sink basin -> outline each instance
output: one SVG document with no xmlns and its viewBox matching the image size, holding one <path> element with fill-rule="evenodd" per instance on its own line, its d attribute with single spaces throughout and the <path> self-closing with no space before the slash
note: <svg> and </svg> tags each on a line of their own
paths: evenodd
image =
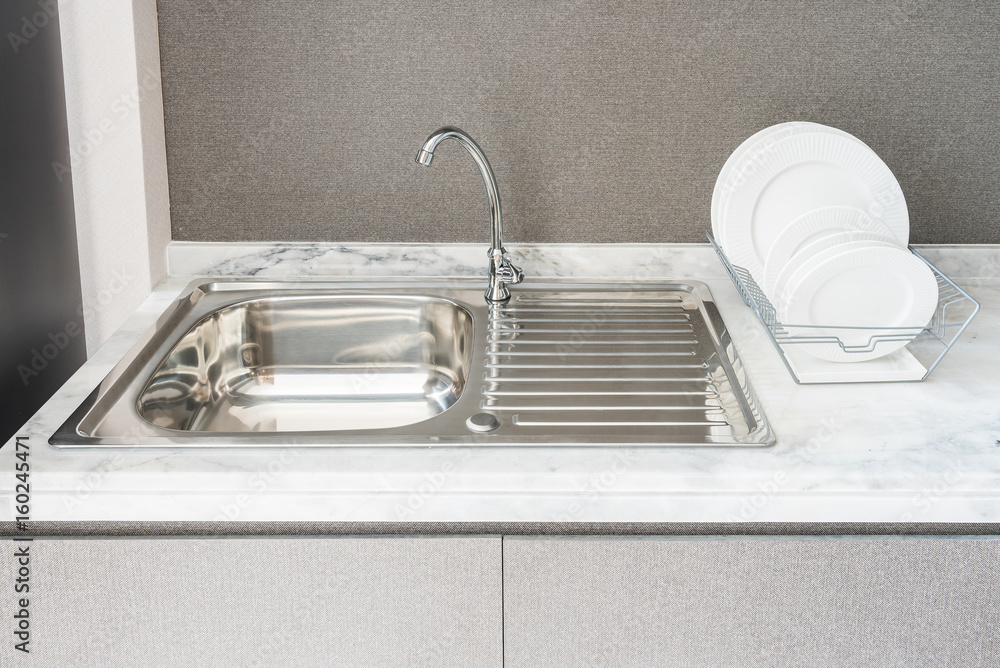
<svg viewBox="0 0 1000 668">
<path fill-rule="evenodd" d="M 444 299 L 415 296 L 321 297 L 257 298 L 225 307 L 207 316 L 190 328 L 158 367 L 137 400 L 139 415 L 151 424 L 173 430 L 217 432 L 279 432 L 372 429 L 409 425 L 436 416 L 456 403 L 468 381 L 473 330 L 472 317 L 463 307 Z"/>
<path fill-rule="evenodd" d="M 696 282 L 606 284 L 563 281 L 524 283 L 507 304 L 486 304 L 478 279 L 368 283 L 326 282 L 201 281 L 193 283 L 49 441 L 58 447 L 439 446 L 672 446 L 769 445 L 775 440 L 749 385 L 742 365 L 706 285 Z"/>
</svg>

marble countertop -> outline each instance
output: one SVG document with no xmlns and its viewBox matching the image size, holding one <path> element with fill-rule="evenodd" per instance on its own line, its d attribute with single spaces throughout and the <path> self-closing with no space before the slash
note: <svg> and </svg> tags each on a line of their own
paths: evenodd
<svg viewBox="0 0 1000 668">
<path fill-rule="evenodd" d="M 29 442 L 33 521 L 298 521 L 485 522 L 1000 522 L 1000 248 L 989 246 L 927 247 L 923 253 L 982 303 L 982 312 L 925 382 L 897 384 L 802 385 L 794 383 L 758 321 L 740 299 L 708 245 L 510 246 L 510 253 L 530 278 L 570 277 L 619 280 L 696 279 L 708 283 L 778 440 L 770 448 L 457 448 L 389 449 L 292 447 L 255 449 L 56 449 L 46 441 L 193 278 L 207 276 L 305 277 L 472 276 L 484 274 L 486 255 L 483 245 L 379 245 L 365 246 L 172 243 L 168 251 L 171 275 L 118 331 L 18 433 Z M 0 518 L 13 519 L 14 438 L 0 450 Z"/>
</svg>

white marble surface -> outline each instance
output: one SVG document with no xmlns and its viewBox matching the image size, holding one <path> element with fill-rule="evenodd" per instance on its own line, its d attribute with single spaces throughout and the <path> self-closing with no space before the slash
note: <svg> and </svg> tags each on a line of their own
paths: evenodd
<svg viewBox="0 0 1000 668">
<path fill-rule="evenodd" d="M 453 277 L 482 275 L 486 262 L 486 247 L 481 244 L 324 244 L 284 243 L 280 244 L 172 242 L 167 249 L 168 272 L 172 276 L 251 276 L 262 278 L 423 276 Z M 547 244 L 508 246 L 512 259 L 536 277 L 615 278 L 657 279 L 674 277 L 706 279 L 726 277 L 723 267 L 707 244 Z M 1000 245 L 935 245 L 916 248 L 948 276 L 955 278 L 1000 277 Z"/>
<path fill-rule="evenodd" d="M 923 383 L 805 386 L 794 384 L 758 323 L 739 298 L 707 245 L 510 247 L 511 254 L 529 277 L 691 278 L 708 282 L 779 441 L 772 448 L 726 448 L 348 449 L 316 448 L 174 450 L 170 449 L 60 450 L 47 445 L 48 438 L 194 276 L 253 275 L 260 277 L 431 275 L 479 275 L 486 256 L 482 246 L 369 246 L 172 244 L 168 254 L 171 276 L 67 384 L 17 433 L 31 444 L 32 520 L 574 521 L 724 522 L 729 521 L 821 522 L 999 522 L 1000 511 L 1000 251 L 995 247 L 937 247 L 922 250 L 982 302 L 983 311 L 936 371 Z M 0 518 L 13 517 L 14 440 L 0 450 Z"/>
<path fill-rule="evenodd" d="M 383 244 L 361 245 L 313 244 L 261 244 L 253 243 L 221 244 L 186 242 L 173 242 L 168 249 L 169 274 L 176 276 L 217 276 L 248 275 L 260 278 L 425 276 L 458 277 L 483 275 L 487 266 L 487 246 L 483 244 Z M 608 244 L 565 245 L 563 244 L 508 246 L 513 262 L 535 277 L 605 278 L 610 276 L 636 279 L 672 277 L 725 277 L 725 272 L 715 255 L 705 244 L 640 245 Z"/>
</svg>

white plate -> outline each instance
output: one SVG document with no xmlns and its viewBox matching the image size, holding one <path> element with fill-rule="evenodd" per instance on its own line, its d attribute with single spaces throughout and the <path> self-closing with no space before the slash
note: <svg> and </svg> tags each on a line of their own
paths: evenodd
<svg viewBox="0 0 1000 668">
<path fill-rule="evenodd" d="M 735 180 L 742 177 L 742 171 L 749 167 L 741 161 L 746 156 L 754 156 L 759 149 L 757 145 L 763 138 L 772 134 L 777 134 L 783 130 L 806 126 L 807 123 L 789 122 L 770 126 L 754 134 L 739 145 L 728 158 L 721 169 L 713 190 L 711 205 L 711 220 L 713 236 L 719 241 L 721 237 L 721 215 L 723 198 L 735 187 Z"/>
<path fill-rule="evenodd" d="M 800 250 L 784 265 L 778 266 L 778 270 L 774 275 L 773 283 L 764 289 L 769 299 L 776 300 L 780 299 L 789 281 L 799 269 L 816 261 L 816 256 L 829 249 L 834 248 L 841 250 L 875 246 L 900 248 L 892 238 L 868 232 L 844 231 L 821 237 L 806 245 Z M 767 281 L 767 266 L 765 266 L 765 281 Z"/>
<path fill-rule="evenodd" d="M 828 132 L 815 132 L 790 136 L 776 142 L 771 150 L 757 162 L 758 168 L 746 178 L 745 183 L 732 190 L 724 206 L 721 230 L 723 247 L 733 264 L 746 268 L 760 282 L 766 255 L 778 234 L 798 217 L 817 208 L 838 205 L 860 208 L 883 221 L 901 243 L 907 244 L 909 235 L 909 222 L 905 201 L 898 183 L 885 163 L 869 148 L 860 141 Z"/>
<path fill-rule="evenodd" d="M 748 175 L 754 171 L 757 159 L 771 148 L 775 142 L 788 136 L 810 132 L 828 132 L 849 138 L 860 143 L 861 140 L 839 129 L 811 122 L 787 122 L 770 126 L 756 133 L 746 140 L 730 155 L 719 174 L 713 191 L 711 209 L 712 232 L 716 240 L 721 240 L 722 219 L 725 201 L 732 190 L 743 183 Z"/>
<path fill-rule="evenodd" d="M 806 246 L 787 263 L 778 274 L 771 292 L 769 296 L 780 320 L 785 321 L 785 307 L 789 298 L 787 290 L 790 285 L 794 286 L 804 277 L 805 273 L 812 270 L 818 262 L 823 262 L 842 253 L 871 247 L 900 248 L 897 244 L 888 240 L 841 241 L 836 239 L 821 238 Z"/>
<path fill-rule="evenodd" d="M 796 345 L 799 349 L 822 359 L 840 362 L 857 362 L 884 356 L 903 347 L 925 327 L 937 308 L 938 288 L 936 277 L 926 264 L 906 249 L 891 247 L 864 247 L 845 251 L 832 248 L 815 256 L 816 263 L 800 271 L 801 279 L 791 283 L 785 288 L 783 315 L 787 331 L 794 336 L 837 336 L 845 345 L 863 349 L 872 345 L 872 336 L 891 337 L 892 341 L 879 339 L 869 352 L 847 352 L 835 343 L 816 343 Z M 880 331 L 842 328 L 889 328 Z M 818 329 L 814 326 L 833 326 L 835 329 Z"/>
<path fill-rule="evenodd" d="M 781 271 L 796 254 L 817 241 L 835 235 L 842 242 L 857 240 L 869 240 L 890 241 L 902 247 L 885 224 L 876 218 L 859 209 L 851 207 L 834 206 L 817 209 L 797 218 L 778 234 L 773 243 L 764 263 L 763 282 L 760 287 L 769 295 L 778 296 L 774 290 L 775 282 Z M 848 233 L 849 237 L 839 236 Z"/>
</svg>

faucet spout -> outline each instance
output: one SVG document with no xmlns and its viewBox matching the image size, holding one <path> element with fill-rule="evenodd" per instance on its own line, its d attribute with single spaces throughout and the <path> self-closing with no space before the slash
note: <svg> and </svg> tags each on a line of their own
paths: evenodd
<svg viewBox="0 0 1000 668">
<path fill-rule="evenodd" d="M 506 302 L 511 297 L 507 285 L 520 283 L 523 279 L 523 272 L 509 261 L 502 240 L 502 222 L 500 198 L 493 170 L 485 154 L 476 142 L 466 133 L 458 128 L 446 126 L 441 128 L 430 135 L 417 154 L 416 163 L 429 167 L 433 159 L 435 150 L 442 141 L 452 138 L 465 148 L 479 167 L 487 193 L 489 204 L 491 223 L 491 246 L 488 252 L 490 284 L 485 293 L 486 300 L 491 303 Z"/>
</svg>

